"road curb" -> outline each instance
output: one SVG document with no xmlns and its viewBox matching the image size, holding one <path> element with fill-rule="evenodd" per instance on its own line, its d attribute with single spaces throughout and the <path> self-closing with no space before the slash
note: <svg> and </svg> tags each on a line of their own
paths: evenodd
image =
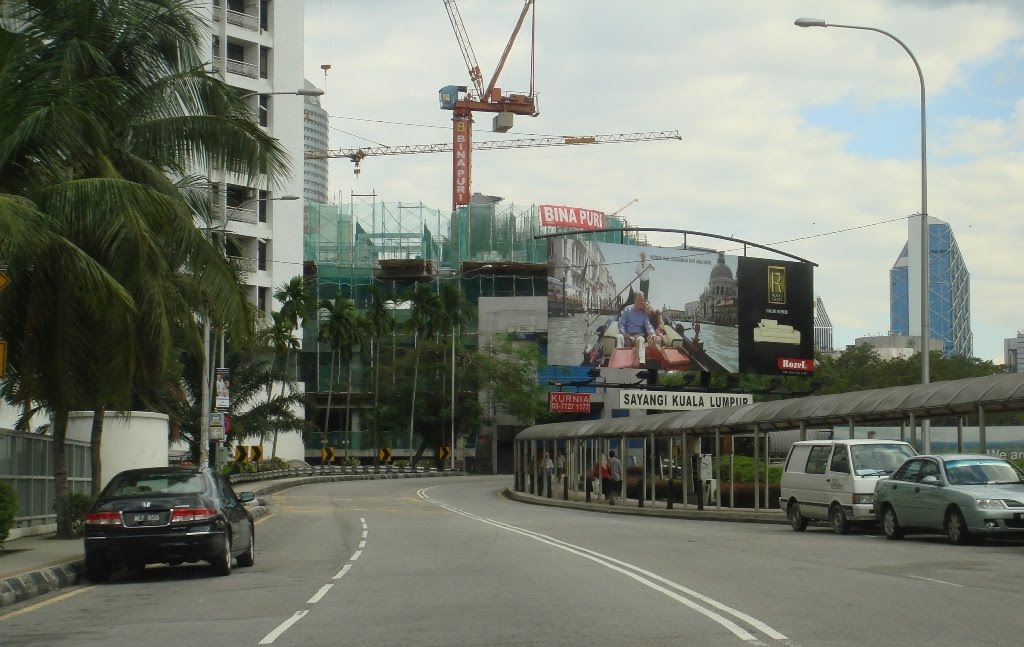
<svg viewBox="0 0 1024 647">
<path fill-rule="evenodd" d="M 750 510 L 721 509 L 706 508 L 702 512 L 693 508 L 685 509 L 678 506 L 671 510 L 664 508 L 640 507 L 636 505 L 635 501 L 628 505 L 611 506 L 606 503 L 594 502 L 588 503 L 557 498 L 546 498 L 515 491 L 514 488 L 506 488 L 501 493 L 508 499 L 527 504 L 570 509 L 608 514 L 655 517 L 689 520 L 782 525 L 788 525 L 790 521 L 778 510 L 768 510 L 757 512 Z"/>
</svg>

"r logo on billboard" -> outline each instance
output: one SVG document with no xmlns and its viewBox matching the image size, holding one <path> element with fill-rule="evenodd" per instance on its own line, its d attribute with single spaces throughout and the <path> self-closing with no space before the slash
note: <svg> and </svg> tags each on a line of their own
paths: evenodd
<svg viewBox="0 0 1024 647">
<path fill-rule="evenodd" d="M 786 268 L 783 266 L 768 266 L 768 278 L 769 282 L 768 289 L 768 303 L 775 305 L 782 305 L 786 304 Z"/>
</svg>

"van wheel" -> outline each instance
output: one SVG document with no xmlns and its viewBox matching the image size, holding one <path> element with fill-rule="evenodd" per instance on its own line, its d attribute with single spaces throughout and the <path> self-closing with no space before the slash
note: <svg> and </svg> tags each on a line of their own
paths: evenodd
<svg viewBox="0 0 1024 647">
<path fill-rule="evenodd" d="M 950 544 L 957 545 L 965 545 L 970 543 L 972 539 L 962 512 L 958 508 L 954 507 L 947 514 L 945 524 L 948 539 Z"/>
<path fill-rule="evenodd" d="M 830 523 L 833 530 L 836 534 L 843 535 L 847 534 L 849 531 L 849 522 L 841 505 L 837 504 L 833 504 L 830 509 L 829 514 Z"/>
<path fill-rule="evenodd" d="M 882 512 L 882 527 L 887 539 L 894 540 L 898 540 L 903 538 L 905 533 L 900 525 L 896 514 L 891 505 L 886 505 Z"/>
<path fill-rule="evenodd" d="M 800 532 L 806 530 L 806 529 L 810 520 L 801 514 L 798 503 L 794 501 L 795 502 L 790 503 L 787 510 L 788 516 L 793 530 Z"/>
</svg>

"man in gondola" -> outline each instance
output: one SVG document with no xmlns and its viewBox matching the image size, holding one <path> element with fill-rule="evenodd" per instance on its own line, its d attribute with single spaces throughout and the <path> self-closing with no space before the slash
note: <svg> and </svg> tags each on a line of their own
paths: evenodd
<svg viewBox="0 0 1024 647">
<path fill-rule="evenodd" d="M 636 348 L 637 366 L 645 366 L 646 362 L 645 346 L 647 337 L 655 332 L 646 310 L 646 301 L 644 292 L 635 292 L 633 304 L 625 308 L 620 314 L 618 322 L 619 333 L 618 338 L 618 346 L 625 348 Z"/>
</svg>

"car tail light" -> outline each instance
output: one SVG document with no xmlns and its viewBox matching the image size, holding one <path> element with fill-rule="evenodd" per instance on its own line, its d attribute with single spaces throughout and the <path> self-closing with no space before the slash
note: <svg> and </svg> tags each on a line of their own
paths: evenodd
<svg viewBox="0 0 1024 647">
<path fill-rule="evenodd" d="M 90 525 L 123 526 L 123 522 L 120 513 L 115 511 L 108 511 L 104 512 L 100 512 L 86 513 L 85 518 L 85 524 Z"/>
<path fill-rule="evenodd" d="M 182 523 L 209 520 L 217 516 L 217 510 L 213 508 L 176 508 L 171 511 L 170 523 Z"/>
</svg>

